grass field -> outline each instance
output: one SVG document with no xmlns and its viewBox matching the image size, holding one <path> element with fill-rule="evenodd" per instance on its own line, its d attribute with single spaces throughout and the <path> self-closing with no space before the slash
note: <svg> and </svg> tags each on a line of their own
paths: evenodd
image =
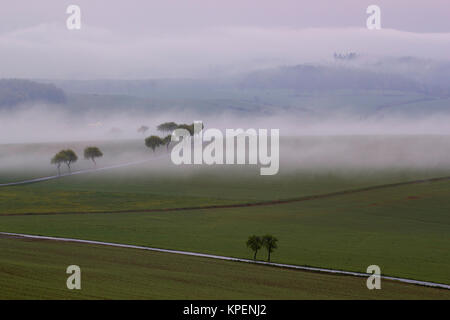
<svg viewBox="0 0 450 320">
<path fill-rule="evenodd" d="M 249 235 L 271 233 L 279 239 L 279 247 L 271 257 L 274 262 L 365 272 L 368 265 L 377 264 L 386 275 L 450 284 L 450 181 L 406 185 L 287 204 L 252 207 L 181 211 L 112 213 L 121 210 L 140 210 L 244 203 L 292 198 L 391 183 L 450 175 L 450 168 L 443 156 L 450 139 L 443 137 L 404 137 L 399 139 L 420 147 L 408 149 L 394 139 L 367 138 L 350 138 L 350 145 L 360 145 L 358 156 L 366 161 L 372 160 L 377 165 L 359 166 L 352 160 L 356 153 L 341 141 L 349 138 L 337 138 L 331 142 L 318 138 L 293 143 L 293 147 L 321 144 L 339 144 L 345 155 L 331 167 L 324 165 L 330 160 L 321 153 L 313 157 L 310 153 L 297 160 L 298 168 L 292 159 L 282 167 L 279 175 L 269 177 L 259 176 L 258 168 L 238 167 L 183 168 L 167 165 L 167 159 L 160 158 L 153 163 L 21 186 L 0 188 L 0 231 L 77 238 L 198 252 L 243 258 L 250 258 L 252 254 L 244 244 Z M 0 168 L 1 182 L 14 178 L 14 172 L 9 165 Z M 122 147 L 112 144 L 106 149 L 123 155 Z M 376 158 L 379 153 L 391 155 L 389 160 Z M 134 142 L 125 150 L 133 150 L 139 146 Z M 265 259 L 265 251 L 258 253 L 258 259 Z M 425 154 L 423 159 L 418 156 L 419 151 Z M 45 215 L 41 213 L 58 213 L 54 215 Z M 46 146 L 36 146 L 41 151 Z M 30 175 L 37 174 L 30 168 Z"/>
<path fill-rule="evenodd" d="M 367 290 L 364 278 L 297 271 L 209 259 L 154 252 L 80 244 L 18 239 L 0 238 L 0 288 L 0 299 L 399 299 L 450 299 L 450 291 L 397 283 L 390 281 L 382 281 L 382 290 Z M 68 290 L 65 285 L 68 275 L 64 272 L 70 264 L 78 264 L 81 269 L 81 290 Z"/>
<path fill-rule="evenodd" d="M 364 271 L 368 265 L 379 264 L 385 274 L 450 284 L 450 255 L 448 249 L 450 245 L 450 218 L 448 214 L 450 207 L 450 182 L 434 182 L 436 183 L 412 185 L 316 200 L 272 206 L 175 212 L 90 214 L 84 215 L 75 214 L 23 216 L 0 216 L 0 231 L 68 237 L 134 244 L 239 257 L 249 257 L 250 253 L 245 246 L 245 240 L 251 234 L 272 233 L 280 239 L 280 247 L 273 256 L 274 261 L 286 263 L 317 266 L 356 271 Z"/>
<path fill-rule="evenodd" d="M 142 168 L 124 168 L 112 174 L 108 172 L 100 172 L 82 176 L 74 176 L 42 183 L 0 188 L 0 214 L 54 212 L 81 212 L 137 210 L 246 203 L 294 198 L 338 191 L 356 189 L 386 183 L 441 176 L 448 172 L 399 172 L 362 175 L 326 174 L 313 174 L 302 172 L 270 178 L 255 175 L 251 176 L 240 170 L 225 170 L 221 173 L 194 173 L 184 176 L 177 176 L 172 173 L 163 174 L 150 172 L 143 173 Z"/>
<path fill-rule="evenodd" d="M 232 204 L 287 199 L 385 184 L 445 176 L 450 176 L 450 170 L 439 168 L 393 168 L 387 169 L 313 168 L 287 169 L 274 176 L 260 176 L 258 168 L 245 166 L 232 167 L 228 166 L 198 167 L 179 167 L 168 163 L 168 155 L 151 162 L 129 167 L 62 178 L 41 183 L 0 188 L 0 214 L 58 212 L 81 212 L 137 210 Z M 0 182 L 17 181 L 40 175 L 28 172 L 28 177 L 21 176 L 12 179 L 14 172 L 6 169 L 0 171 Z"/>
</svg>

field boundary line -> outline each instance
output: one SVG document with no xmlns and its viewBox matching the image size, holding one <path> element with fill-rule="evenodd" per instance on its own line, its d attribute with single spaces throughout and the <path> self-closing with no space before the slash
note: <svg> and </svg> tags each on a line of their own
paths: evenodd
<svg viewBox="0 0 450 320">
<path fill-rule="evenodd" d="M 282 268 L 301 270 L 306 271 L 326 273 L 362 277 L 367 277 L 372 276 L 372 274 L 323 268 L 276 263 L 260 261 L 216 255 L 199 253 L 193 252 L 158 248 L 125 244 L 105 242 L 90 240 L 45 236 L 32 235 L 15 233 L 0 232 L 0 235 L 11 237 L 15 237 L 29 239 L 45 240 L 89 244 L 125 248 L 144 250 L 157 252 L 177 254 L 221 260 L 247 263 L 277 267 Z M 450 290 L 450 285 L 438 283 L 388 276 L 381 275 L 380 278 L 383 279 L 422 286 L 438 288 Z"/>
<path fill-rule="evenodd" d="M 50 212 L 34 212 L 12 213 L 0 213 L 0 216 L 16 216 L 39 215 L 52 215 L 75 214 L 96 214 L 119 213 L 135 213 L 158 212 L 183 211 L 196 210 L 206 210 L 223 209 L 249 207 L 260 206 L 266 206 L 286 204 L 334 197 L 359 193 L 376 190 L 398 187 L 407 185 L 427 183 L 431 183 L 450 180 L 450 176 L 441 177 L 408 181 L 388 184 L 378 185 L 354 189 L 333 192 L 329 193 L 306 196 L 296 198 L 292 198 L 254 202 L 228 204 L 184 207 L 164 208 L 146 209 L 135 209 L 113 210 L 84 211 Z"/>
</svg>

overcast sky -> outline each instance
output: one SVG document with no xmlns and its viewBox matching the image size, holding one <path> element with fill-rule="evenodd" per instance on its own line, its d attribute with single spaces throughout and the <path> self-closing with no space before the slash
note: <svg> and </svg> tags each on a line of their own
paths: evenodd
<svg viewBox="0 0 450 320">
<path fill-rule="evenodd" d="M 450 52 L 450 0 L 314 0 L 139 0 L 116 1 L 106 0 L 44 0 L 34 1 L 24 0 L 4 1 L 0 5 L 0 56 L 1 60 L 0 77 L 67 78 L 140 78 L 197 76 L 285 64 L 324 61 L 334 52 L 356 51 L 364 54 L 383 55 L 414 55 L 436 59 L 447 59 Z M 66 9 L 69 4 L 80 5 L 82 13 L 82 29 L 78 31 L 66 30 Z M 382 31 L 370 31 L 366 29 L 366 9 L 371 3 L 381 6 Z"/>
</svg>

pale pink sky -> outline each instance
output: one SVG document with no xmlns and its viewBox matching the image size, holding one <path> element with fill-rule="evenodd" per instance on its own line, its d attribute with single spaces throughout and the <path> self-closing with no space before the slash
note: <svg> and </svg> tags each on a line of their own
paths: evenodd
<svg viewBox="0 0 450 320">
<path fill-rule="evenodd" d="M 383 56 L 414 56 L 430 59 L 449 59 L 450 45 L 450 0 L 157 0 L 41 0 L 37 1 L 21 0 L 8 1 L 0 0 L 0 48 L 2 65 L 0 77 L 51 78 L 130 78 L 185 77 L 237 72 L 261 68 L 304 63 L 326 62 L 336 52 L 356 52 L 366 55 Z M 66 27 L 66 9 L 69 4 L 79 4 L 82 14 L 82 30 L 69 32 Z M 381 7 L 381 30 L 373 32 L 366 29 L 366 7 L 374 3 Z"/>
<path fill-rule="evenodd" d="M 101 0 L 41 0 L 37 1 L 21 0 L 10 1 L 2 0 L 0 6 L 0 32 L 27 27 L 42 23 L 61 22 L 65 16 L 65 8 L 70 4 L 77 4 L 82 8 L 86 23 L 108 29 L 132 30 L 134 32 L 154 32 L 158 30 L 199 28 L 233 26 L 315 28 L 342 27 L 362 27 L 365 22 L 365 8 L 374 3 L 382 8 L 383 27 L 413 32 L 450 32 L 450 0 L 129 0 L 123 1 Z"/>
</svg>

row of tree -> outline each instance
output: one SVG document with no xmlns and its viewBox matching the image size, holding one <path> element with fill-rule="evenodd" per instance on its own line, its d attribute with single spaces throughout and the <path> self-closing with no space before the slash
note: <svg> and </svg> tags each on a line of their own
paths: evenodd
<svg viewBox="0 0 450 320">
<path fill-rule="evenodd" d="M 51 160 L 51 164 L 56 165 L 58 170 L 58 174 L 60 174 L 60 168 L 62 164 L 66 164 L 70 173 L 71 168 L 71 164 L 75 163 L 78 159 L 77 154 L 71 149 L 66 149 L 58 152 Z M 94 165 L 96 165 L 95 159 L 103 156 L 103 154 L 99 148 L 94 146 L 84 148 L 84 158 L 93 161 Z"/>
<path fill-rule="evenodd" d="M 150 148 L 154 151 L 159 147 L 165 145 L 168 150 L 171 140 L 171 134 L 175 129 L 185 129 L 192 135 L 194 135 L 194 124 L 178 124 L 174 122 L 166 122 L 157 126 L 157 130 L 166 133 L 170 133 L 162 138 L 158 136 L 154 135 L 150 136 L 145 139 L 145 145 Z M 67 165 L 69 173 L 71 169 L 71 165 L 77 161 L 78 157 L 76 153 L 71 149 L 66 149 L 58 152 L 51 160 L 51 164 L 56 165 L 58 170 L 58 174 L 60 174 L 60 169 L 63 164 Z M 103 156 L 103 154 L 98 147 L 92 147 L 86 147 L 84 151 L 84 159 L 92 160 L 96 166 L 96 163 L 95 159 Z M 138 132 L 145 134 L 150 128 L 144 125 L 138 128 Z"/>
<path fill-rule="evenodd" d="M 171 140 L 171 134 L 175 129 L 185 129 L 192 135 L 194 135 L 194 124 L 178 124 L 174 122 L 166 122 L 157 126 L 157 130 L 166 133 L 170 133 L 162 138 L 158 136 L 153 135 L 145 139 L 145 145 L 150 148 L 154 151 L 159 147 L 165 145 L 168 150 Z M 63 164 L 67 165 L 69 173 L 71 169 L 71 165 L 77 161 L 78 157 L 76 153 L 71 149 L 66 149 L 58 152 L 51 160 L 51 164 L 56 165 L 58 170 L 58 174 L 60 174 L 60 169 Z M 95 159 L 103 156 L 103 154 L 98 147 L 90 146 L 92 147 L 86 147 L 84 151 L 84 159 L 92 160 L 96 166 L 96 162 Z M 138 128 L 138 132 L 144 134 L 150 129 L 144 125 Z"/>
<path fill-rule="evenodd" d="M 179 129 L 184 129 L 188 131 L 192 137 L 195 132 L 194 128 L 194 124 L 178 124 L 174 122 L 166 122 L 157 126 L 157 130 L 165 134 L 170 133 L 162 138 L 162 137 L 155 135 L 150 136 L 145 139 L 145 145 L 155 151 L 158 147 L 162 146 L 166 146 L 167 150 L 169 148 L 171 140 L 171 134 L 174 130 Z M 147 126 L 143 125 L 138 130 L 139 133 L 145 134 L 149 129 Z"/>
<path fill-rule="evenodd" d="M 269 234 L 266 235 L 262 236 L 253 235 L 249 237 L 246 243 L 247 247 L 254 251 L 254 255 L 253 259 L 256 260 L 257 252 L 263 247 L 267 250 L 268 254 L 268 262 L 270 262 L 271 253 L 279 246 L 277 244 L 278 240 L 277 238 Z"/>
</svg>

